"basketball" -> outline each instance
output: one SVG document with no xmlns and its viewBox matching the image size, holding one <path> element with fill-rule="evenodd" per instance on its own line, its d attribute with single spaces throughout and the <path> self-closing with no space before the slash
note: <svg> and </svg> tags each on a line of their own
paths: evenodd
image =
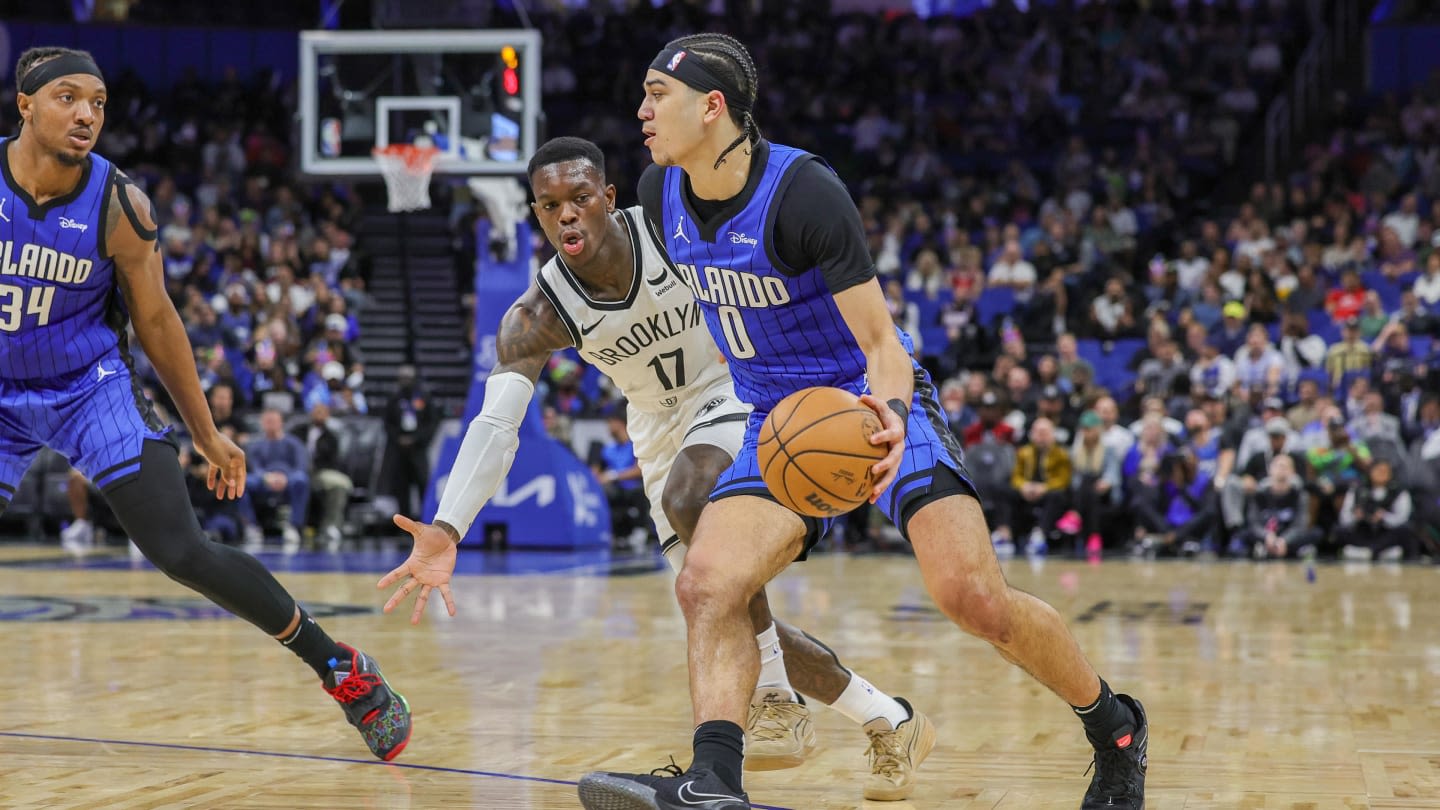
<svg viewBox="0 0 1440 810">
<path fill-rule="evenodd" d="M 882 429 L 880 418 L 855 395 L 836 387 L 811 387 L 792 393 L 775 406 L 761 427 L 757 451 L 761 473 L 772 495 L 780 504 L 800 514 L 815 517 L 834 517 L 848 512 L 867 500 L 874 483 L 871 467 L 888 453 L 887 446 L 870 444 L 870 437 Z"/>
</svg>

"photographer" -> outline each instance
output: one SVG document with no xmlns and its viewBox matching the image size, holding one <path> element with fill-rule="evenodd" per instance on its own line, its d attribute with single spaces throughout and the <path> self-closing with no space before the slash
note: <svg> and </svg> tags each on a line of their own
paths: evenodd
<svg viewBox="0 0 1440 810">
<path fill-rule="evenodd" d="M 1294 457 L 1285 453 L 1277 453 L 1270 458 L 1269 473 L 1249 500 L 1246 512 L 1247 522 L 1241 538 L 1256 559 L 1270 557 L 1303 556 L 1313 551 L 1322 534 L 1310 524 L 1309 499 L 1297 478 Z"/>
<path fill-rule="evenodd" d="M 1207 543 L 1213 543 L 1213 533 L 1219 526 L 1219 511 L 1218 496 L 1212 485 L 1212 474 L 1203 468 L 1193 451 L 1187 446 L 1163 458 L 1160 477 L 1165 480 L 1166 518 L 1169 528 L 1164 537 L 1164 545 L 1186 555 L 1193 555 L 1205 550 Z"/>
<path fill-rule="evenodd" d="M 1194 555 L 1206 549 L 1207 541 L 1213 544 L 1213 532 L 1219 528 L 1219 505 L 1210 474 L 1202 470 L 1193 452 L 1188 448 L 1177 448 L 1164 453 L 1153 473 L 1142 470 L 1130 502 L 1137 522 L 1137 536 L 1145 533 L 1139 550 Z"/>
<path fill-rule="evenodd" d="M 1358 484 L 1371 463 L 1371 456 L 1364 442 L 1352 442 L 1344 419 L 1333 405 L 1325 418 L 1327 446 L 1314 447 L 1306 452 L 1307 488 L 1315 496 L 1314 523 L 1322 527 L 1334 526 L 1343 509 L 1341 504 L 1352 488 Z"/>
<path fill-rule="evenodd" d="M 1393 473 L 1389 461 L 1377 460 L 1370 465 L 1366 482 L 1348 491 L 1340 513 L 1340 526 L 1336 534 L 1343 559 L 1368 561 L 1377 556 L 1381 561 L 1397 561 L 1404 558 L 1413 558 L 1417 555 L 1416 540 L 1408 525 L 1412 512 L 1412 501 L 1408 492 L 1393 486 Z"/>
</svg>

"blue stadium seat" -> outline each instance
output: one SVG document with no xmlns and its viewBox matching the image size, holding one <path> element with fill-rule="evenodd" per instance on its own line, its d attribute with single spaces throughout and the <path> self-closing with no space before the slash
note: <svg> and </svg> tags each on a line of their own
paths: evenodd
<svg viewBox="0 0 1440 810">
<path fill-rule="evenodd" d="M 1128 338 L 1114 341 L 1110 351 L 1106 357 L 1106 363 L 1116 365 L 1122 370 L 1126 368 L 1132 359 L 1145 345 L 1146 340 L 1138 338 Z"/>
<path fill-rule="evenodd" d="M 1382 277 L 1382 281 L 1372 287 L 1377 293 L 1386 312 L 1393 312 L 1399 310 L 1402 291 L 1401 286 L 1396 283 Z"/>
<path fill-rule="evenodd" d="M 1432 346 L 1432 338 L 1428 336 L 1410 336 L 1411 356 L 1417 359 L 1423 359 L 1429 356 Z"/>
<path fill-rule="evenodd" d="M 1297 382 L 1302 381 L 1311 380 L 1315 381 L 1318 385 L 1322 394 L 1328 393 L 1330 385 L 1330 375 L 1322 368 L 1311 368 L 1300 371 Z"/>
<path fill-rule="evenodd" d="M 1323 338 L 1328 345 L 1339 341 L 1341 337 L 1339 328 L 1335 324 L 1329 314 L 1323 310 L 1312 310 L 1307 314 L 1310 332 Z"/>
<path fill-rule="evenodd" d="M 1095 370 L 1095 382 L 1115 393 L 1122 402 L 1132 390 L 1136 375 L 1126 367 L 1136 353 L 1146 345 L 1144 339 L 1130 338 L 1104 342 L 1093 339 L 1077 340 L 1077 354 L 1091 363 Z"/>
<path fill-rule="evenodd" d="M 917 306 L 918 336 L 921 343 L 922 355 L 938 356 L 948 345 L 948 337 L 941 323 L 941 316 L 945 308 L 953 299 L 953 291 L 947 288 L 942 288 L 933 299 L 928 296 L 921 290 L 906 290 L 905 297 L 907 301 Z"/>
<path fill-rule="evenodd" d="M 253 389 L 254 373 L 247 363 L 244 351 L 236 347 L 227 347 L 223 350 L 233 374 L 236 388 L 236 397 L 238 401 L 243 401 L 248 398 Z"/>
<path fill-rule="evenodd" d="M 1015 307 L 1015 298 L 1013 289 L 1006 287 L 987 287 L 981 294 L 976 302 L 977 317 L 981 326 L 991 326 L 997 318 L 1002 318 L 1012 313 Z"/>
<path fill-rule="evenodd" d="M 922 356 L 940 357 L 949 344 L 949 338 L 944 327 L 938 325 L 923 326 L 920 330 L 921 352 Z"/>
<path fill-rule="evenodd" d="M 1370 380 L 1371 376 L 1369 369 L 1362 369 L 1347 372 L 1342 376 L 1339 388 L 1333 393 L 1337 400 L 1347 396 L 1350 388 L 1357 379 L 1363 379 Z"/>
</svg>

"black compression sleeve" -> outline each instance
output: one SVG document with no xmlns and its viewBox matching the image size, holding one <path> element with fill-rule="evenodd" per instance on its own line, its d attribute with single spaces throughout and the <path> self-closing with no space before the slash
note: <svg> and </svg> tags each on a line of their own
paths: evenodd
<svg viewBox="0 0 1440 810">
<path fill-rule="evenodd" d="M 774 233 L 776 251 L 780 259 L 796 272 L 818 267 L 823 274 L 830 292 L 835 294 L 868 281 L 877 276 L 859 213 L 848 191 L 833 170 L 818 160 L 810 160 L 798 168 L 785 194 L 785 204 L 780 206 Z"/>
<path fill-rule="evenodd" d="M 295 600 L 256 559 L 239 550 L 208 539 L 188 501 L 185 474 L 178 463 L 175 446 L 169 441 L 146 439 L 143 444 L 139 472 L 101 490 L 128 535 L 151 562 L 165 574 L 274 637 L 285 630 L 295 613 Z"/>
</svg>

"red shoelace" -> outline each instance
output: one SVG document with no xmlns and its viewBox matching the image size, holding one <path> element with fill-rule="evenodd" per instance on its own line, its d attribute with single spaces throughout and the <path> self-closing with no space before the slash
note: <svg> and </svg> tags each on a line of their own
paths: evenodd
<svg viewBox="0 0 1440 810">
<path fill-rule="evenodd" d="M 370 673 L 353 674 L 348 677 L 329 692 L 336 700 L 342 703 L 350 703 L 368 694 L 382 682 L 377 675 Z"/>
</svg>

